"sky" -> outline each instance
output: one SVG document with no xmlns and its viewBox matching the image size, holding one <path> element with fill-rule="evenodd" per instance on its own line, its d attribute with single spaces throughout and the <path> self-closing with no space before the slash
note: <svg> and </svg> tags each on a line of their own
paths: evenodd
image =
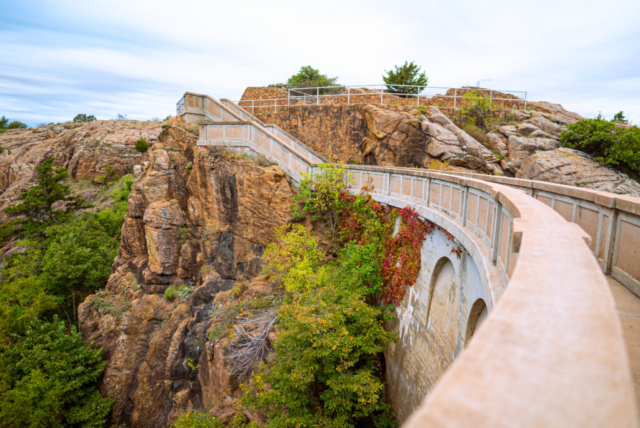
<svg viewBox="0 0 640 428">
<path fill-rule="evenodd" d="M 555 102 L 588 118 L 601 113 L 608 119 L 621 110 L 635 123 L 640 123 L 640 0 L 524 1 L 465 0 L 430 1 L 296 1 L 96 0 L 90 1 L 0 0 L 0 114 L 33 126 L 43 123 L 68 121 L 78 113 L 93 114 L 99 119 L 111 119 L 122 113 L 131 119 L 147 120 L 175 114 L 175 105 L 185 91 L 208 94 L 216 98 L 239 99 L 246 87 L 283 82 L 303 65 L 310 65 L 346 85 L 380 84 L 383 72 L 407 61 L 416 61 L 428 75 L 430 86 L 457 87 L 480 83 L 492 89 L 527 91 L 528 100 Z"/>
</svg>

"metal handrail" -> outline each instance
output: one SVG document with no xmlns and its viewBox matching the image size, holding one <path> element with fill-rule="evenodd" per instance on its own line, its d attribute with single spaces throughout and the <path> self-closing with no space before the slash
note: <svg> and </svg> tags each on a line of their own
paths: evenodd
<svg viewBox="0 0 640 428">
<path fill-rule="evenodd" d="M 391 96 L 407 98 L 416 98 L 416 106 L 420 106 L 420 100 L 436 97 L 454 99 L 454 104 L 453 109 L 457 109 L 457 100 L 465 95 L 458 95 L 458 91 L 465 93 L 471 90 L 476 90 L 484 92 L 488 92 L 491 104 L 495 101 L 503 101 L 520 102 L 524 103 L 524 110 L 527 106 L 527 91 L 511 91 L 474 87 L 463 87 L 459 88 L 445 87 L 438 87 L 422 85 L 398 85 L 376 84 L 374 85 L 362 85 L 346 86 L 340 85 L 334 86 L 299 88 L 287 88 L 287 98 L 243 99 L 236 102 L 239 106 L 241 102 L 243 108 L 251 107 L 253 113 L 256 107 L 270 108 L 287 107 L 294 105 L 307 104 L 314 104 L 318 105 L 322 104 L 320 99 L 347 97 L 347 105 L 351 104 L 351 97 L 364 96 L 380 96 L 380 104 L 384 105 L 384 96 Z M 396 87 L 415 88 L 421 89 L 417 94 L 409 94 L 392 92 L 387 89 L 390 86 Z M 346 93 L 334 94 L 320 94 L 320 90 L 332 89 L 337 88 L 346 89 Z M 445 94 L 437 94 L 429 95 L 421 93 L 426 89 L 445 90 Z M 494 92 L 513 95 L 515 98 L 493 97 Z M 372 87 L 375 89 L 366 93 L 352 93 L 351 89 L 363 89 L 368 90 Z M 315 90 L 317 91 L 315 95 L 309 94 L 301 91 Z M 446 95 L 446 91 L 451 89 L 455 90 L 453 95 Z M 301 93 L 304 95 L 292 95 L 292 91 Z M 263 104 L 270 101 L 274 102 L 274 104 Z M 250 102 L 251 106 L 246 105 Z M 381 88 L 376 91 L 375 88 Z"/>
</svg>

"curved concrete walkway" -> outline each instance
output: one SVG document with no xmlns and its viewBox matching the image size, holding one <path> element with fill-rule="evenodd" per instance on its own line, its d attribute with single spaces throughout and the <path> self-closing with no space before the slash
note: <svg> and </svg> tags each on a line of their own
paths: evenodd
<svg viewBox="0 0 640 428">
<path fill-rule="evenodd" d="M 617 311 L 620 317 L 630 363 L 633 374 L 637 405 L 640 409 L 640 298 L 635 295 L 619 282 L 614 279 L 610 276 L 607 276 L 607 280 L 614 298 Z"/>
</svg>

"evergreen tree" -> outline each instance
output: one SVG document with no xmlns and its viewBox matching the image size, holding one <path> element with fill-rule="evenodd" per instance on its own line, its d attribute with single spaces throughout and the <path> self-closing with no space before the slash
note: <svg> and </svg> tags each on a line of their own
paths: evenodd
<svg viewBox="0 0 640 428">
<path fill-rule="evenodd" d="M 11 344 L 0 344 L 0 421 L 0 425 L 10 427 L 105 427 L 107 417 L 114 399 L 101 397 L 94 384 L 107 366 L 101 355 L 103 350 L 95 350 L 84 344 L 81 336 L 72 326 L 70 332 L 66 333 L 64 323 L 54 318 L 53 322 L 33 321 L 24 336 L 15 335 Z"/>
<path fill-rule="evenodd" d="M 36 168 L 37 174 L 37 185 L 18 196 L 22 202 L 5 209 L 6 214 L 22 216 L 22 227 L 28 232 L 38 232 L 47 226 L 59 223 L 68 217 L 72 212 L 91 207 L 83 196 L 76 195 L 72 196 L 69 186 L 63 182 L 69 175 L 65 167 L 53 168 L 54 157 L 47 159 Z M 61 205 L 65 208 L 54 208 L 55 205 Z"/>
<path fill-rule="evenodd" d="M 400 66 L 395 66 L 395 70 L 385 71 L 387 76 L 383 75 L 383 79 L 389 91 L 398 94 L 418 94 L 425 88 L 414 88 L 403 86 L 396 86 L 400 85 L 427 86 L 428 82 L 428 78 L 424 72 L 421 73 L 421 67 L 415 64 L 413 61 L 409 63 L 405 61 L 404 65 Z"/>
</svg>

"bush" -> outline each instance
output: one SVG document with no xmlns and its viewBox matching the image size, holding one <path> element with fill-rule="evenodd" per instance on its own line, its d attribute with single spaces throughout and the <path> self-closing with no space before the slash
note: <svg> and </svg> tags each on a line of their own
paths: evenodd
<svg viewBox="0 0 640 428">
<path fill-rule="evenodd" d="M 414 88 L 399 86 L 395 86 L 398 85 L 428 86 L 428 78 L 424 72 L 420 73 L 421 67 L 412 62 L 406 62 L 400 66 L 395 66 L 395 70 L 385 71 L 387 76 L 383 75 L 383 79 L 389 91 L 398 94 L 418 94 L 425 88 Z"/>
<path fill-rule="evenodd" d="M 164 294 L 164 298 L 171 301 L 175 300 L 178 296 L 179 294 L 178 290 L 174 285 L 170 285 L 165 291 Z"/>
<path fill-rule="evenodd" d="M 3 426 L 31 426 L 64 427 L 68 426 L 101 427 L 106 425 L 106 421 L 114 399 L 101 397 L 94 385 L 106 367 L 106 362 L 101 359 L 102 350 L 95 350 L 85 344 L 80 334 L 72 327 L 68 334 L 63 322 L 54 319 L 51 323 L 36 321 L 32 322 L 24 336 L 14 335 L 12 343 L 8 344 L 0 343 L 0 416 Z"/>
<path fill-rule="evenodd" d="M 86 123 L 91 122 L 96 120 L 96 117 L 93 115 L 79 114 L 74 117 L 73 122 L 76 123 Z"/>
<path fill-rule="evenodd" d="M 461 107 L 458 113 L 458 119 L 460 123 L 474 126 L 482 130 L 486 130 L 493 115 L 493 107 L 491 98 L 482 94 L 481 89 L 475 88 L 466 91 L 462 97 L 461 103 Z"/>
<path fill-rule="evenodd" d="M 141 138 L 135 142 L 135 147 L 137 151 L 141 153 L 145 153 L 148 149 L 148 144 L 145 138 Z"/>
<path fill-rule="evenodd" d="M 0 120 L 0 133 L 2 133 L 6 131 L 6 130 L 17 129 L 26 129 L 28 126 L 24 123 L 17 121 L 13 121 L 9 122 L 7 118 L 4 115 Z"/>
<path fill-rule="evenodd" d="M 640 128 L 633 126 L 625 129 L 620 127 L 613 122 L 607 121 L 600 115 L 594 119 L 586 119 L 567 125 L 567 129 L 560 134 L 560 140 L 563 146 L 580 150 L 592 155 L 597 162 L 607 166 L 621 167 L 637 174 L 640 170 Z"/>
<path fill-rule="evenodd" d="M 219 419 L 208 413 L 195 411 L 187 411 L 178 417 L 174 423 L 173 428 L 223 428 L 224 425 L 221 423 Z"/>
</svg>

